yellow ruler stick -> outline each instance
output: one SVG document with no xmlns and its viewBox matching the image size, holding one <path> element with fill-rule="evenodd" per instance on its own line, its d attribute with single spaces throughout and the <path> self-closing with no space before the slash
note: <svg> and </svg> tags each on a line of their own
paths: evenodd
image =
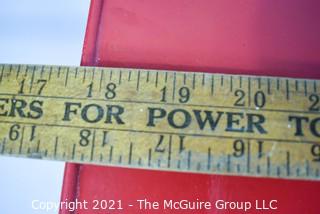
<svg viewBox="0 0 320 214">
<path fill-rule="evenodd" d="M 315 80 L 201 73 L 135 69 L 33 65 L 18 65 L 2 64 L 0 68 L 0 154 L 4 155 L 125 167 L 213 174 L 220 174 L 320 180 L 320 80 Z"/>
</svg>

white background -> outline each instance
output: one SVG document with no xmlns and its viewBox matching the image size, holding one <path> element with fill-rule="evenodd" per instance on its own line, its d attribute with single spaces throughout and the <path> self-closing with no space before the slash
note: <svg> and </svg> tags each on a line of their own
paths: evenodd
<svg viewBox="0 0 320 214">
<path fill-rule="evenodd" d="M 0 12 L 0 63 L 18 63 L 41 64 L 53 64 L 76 65 L 80 65 L 81 54 L 86 24 L 89 6 L 89 0 L 52 0 L 48 1 L 38 0 L 10 0 L 6 1 L 1 1 Z M 17 213 L 21 214 L 36 213 L 56 213 L 54 212 L 44 212 L 33 210 L 31 206 L 32 200 L 54 201 L 59 202 L 62 184 L 64 168 L 64 163 L 58 162 L 45 161 L 0 157 L 0 213 L 4 214 Z"/>
</svg>

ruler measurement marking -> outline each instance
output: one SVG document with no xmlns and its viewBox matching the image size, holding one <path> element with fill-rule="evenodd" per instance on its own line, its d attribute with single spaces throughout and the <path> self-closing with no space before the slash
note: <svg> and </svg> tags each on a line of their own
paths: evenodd
<svg viewBox="0 0 320 214">
<path fill-rule="evenodd" d="M 128 81 L 131 81 L 131 75 L 132 71 L 130 69 L 128 77 Z"/>
<path fill-rule="evenodd" d="M 233 76 L 231 74 L 230 79 L 230 92 L 234 91 L 233 90 Z"/>
<path fill-rule="evenodd" d="M 288 150 L 286 153 L 286 166 L 287 176 L 290 176 L 290 153 Z"/>
<path fill-rule="evenodd" d="M 270 175 L 271 169 L 271 163 L 270 158 L 271 157 L 267 156 L 267 175 Z"/>
<path fill-rule="evenodd" d="M 25 79 L 28 75 L 28 66 L 26 66 L 24 70 L 24 77 Z M 11 75 L 12 67 L 13 66 L 10 66 L 10 70 L 9 75 Z"/>
<path fill-rule="evenodd" d="M 168 76 L 168 72 L 165 72 L 165 83 L 167 83 Z"/>
<path fill-rule="evenodd" d="M 289 100 L 290 100 L 290 96 L 289 85 L 289 81 L 290 80 L 286 79 L 286 99 Z"/>
<path fill-rule="evenodd" d="M 102 87 L 102 83 L 104 79 L 104 69 L 101 69 L 100 71 L 100 75 L 99 88 L 99 92 L 101 92 Z"/>
<path fill-rule="evenodd" d="M 77 79 L 78 78 L 79 68 L 77 66 L 75 69 L 75 74 L 74 78 Z"/>
<path fill-rule="evenodd" d="M 259 173 L 261 172 L 260 165 L 257 165 L 257 166 L 256 170 L 257 174 L 261 174 Z"/>
<path fill-rule="evenodd" d="M 229 153 L 227 156 L 227 167 L 226 165 L 227 169 L 227 173 L 228 171 L 230 174 L 231 170 L 231 165 L 230 167 L 231 163 L 231 157 Z"/>
<path fill-rule="evenodd" d="M 120 69 L 119 75 L 118 79 L 119 79 L 118 83 L 120 86 L 122 79 L 122 70 Z"/>
<path fill-rule="evenodd" d="M 57 136 L 55 139 L 54 152 L 54 157 L 58 156 L 57 155 L 58 143 L 59 138 Z"/>
<path fill-rule="evenodd" d="M 205 84 L 205 73 L 203 73 L 202 78 L 202 86 L 206 85 Z"/>
<path fill-rule="evenodd" d="M 176 83 L 176 76 L 174 72 L 173 82 L 172 86 L 173 85 L 172 96 L 172 100 L 174 103 L 175 97 Z"/>
<path fill-rule="evenodd" d="M 215 94 L 214 93 L 214 75 L 211 75 L 211 95 Z"/>
<path fill-rule="evenodd" d="M 247 173 L 250 173 L 251 169 L 251 150 L 250 146 L 251 148 L 250 140 L 248 140 L 247 145 Z"/>
<path fill-rule="evenodd" d="M 221 163 L 219 162 L 217 162 L 217 171 L 221 171 Z"/>
<path fill-rule="evenodd" d="M 10 77 L 12 72 L 12 65 L 10 63 L 9 70 L 8 77 Z"/>
<path fill-rule="evenodd" d="M 40 140 L 37 141 L 36 153 L 39 153 L 40 147 Z"/>
<path fill-rule="evenodd" d="M 142 160 L 140 156 L 138 160 L 138 165 L 141 166 L 142 166 Z"/>
<path fill-rule="evenodd" d="M 279 166 L 277 166 L 276 169 L 277 177 L 280 177 L 281 175 L 281 170 Z"/>
<path fill-rule="evenodd" d="M 109 152 L 109 163 L 113 162 L 112 161 L 113 155 L 113 147 L 111 144 Z"/>
<path fill-rule="evenodd" d="M 129 156 L 128 160 L 128 164 L 131 165 L 132 161 L 132 154 L 133 146 L 132 142 L 130 142 L 129 149 L 128 158 Z"/>
<path fill-rule="evenodd" d="M 315 141 L 308 141 L 306 140 L 302 141 L 291 139 L 284 139 L 264 138 L 259 138 L 236 136 L 226 136 L 216 135 L 202 134 L 198 134 L 180 133 L 182 132 L 177 133 L 173 132 L 153 131 L 140 130 L 130 129 L 120 129 L 110 128 L 107 130 L 114 131 L 122 131 L 126 132 L 143 133 L 157 134 L 174 135 L 183 135 L 195 137 L 210 137 L 214 138 L 231 139 L 239 139 L 239 138 L 247 140 L 254 140 L 271 141 L 275 141 L 289 143 L 309 144 L 313 144 L 317 142 Z M 94 128 L 100 130 L 105 130 L 105 128 L 93 127 L 77 126 L 71 125 L 67 125 L 47 124 L 42 124 L 27 122 L 7 121 L 0 121 L 0 123 L 8 123 L 12 124 L 17 123 L 29 125 L 45 126 L 50 127 L 57 127 L 74 128 L 81 129 Z"/>
<path fill-rule="evenodd" d="M 307 159 L 305 162 L 305 168 L 307 177 L 308 176 L 310 175 L 310 169 L 309 162 Z"/>
<path fill-rule="evenodd" d="M 7 77 L 8 81 L 10 81 L 10 79 L 12 71 L 12 66 L 10 63 L 9 70 Z M 26 76 L 26 75 L 25 74 L 25 76 Z"/>
<path fill-rule="evenodd" d="M 269 96 L 271 93 L 271 82 L 270 78 L 267 78 L 267 89 Z"/>
<path fill-rule="evenodd" d="M 94 155 L 95 144 L 96 130 L 94 130 L 93 133 L 92 139 L 92 143 L 90 155 L 90 161 L 93 161 Z"/>
<path fill-rule="evenodd" d="M 258 84 L 258 89 L 261 89 L 261 78 L 259 77 L 257 78 Z"/>
<path fill-rule="evenodd" d="M 35 70 L 36 68 L 37 67 L 33 66 L 31 78 L 29 90 L 29 93 L 33 92 L 32 91 L 32 89 L 34 81 Z"/>
<path fill-rule="evenodd" d="M 191 155 L 192 155 L 190 150 L 188 151 L 187 164 L 187 169 L 190 170 L 191 168 L 191 157 L 192 159 Z"/>
<path fill-rule="evenodd" d="M 239 77 L 241 79 L 242 79 L 240 75 Z M 279 80 L 279 78 L 276 79 Z M 176 73 L 175 71 L 174 73 Z M 51 67 L 52 69 L 52 66 Z M 77 68 L 76 69 L 77 71 Z M 86 70 L 85 69 L 85 71 L 86 71 Z M 111 69 L 111 71 L 112 71 L 112 70 Z M 213 76 L 213 75 L 212 74 L 212 76 Z M 223 76 L 222 75 L 222 77 L 223 77 Z M 316 85 L 316 82 L 315 83 Z M 279 84 L 280 84 L 280 83 L 279 82 Z"/>
<path fill-rule="evenodd" d="M 61 66 L 58 66 L 58 68 L 57 77 L 60 78 L 61 68 Z"/>
<path fill-rule="evenodd" d="M 208 171 L 211 170 L 211 160 L 212 156 L 211 151 L 211 147 L 209 147 L 208 150 L 207 165 L 207 169 Z"/>
<path fill-rule="evenodd" d="M 52 66 L 50 66 L 48 78 L 48 82 L 49 81 L 51 80 L 52 72 Z"/>
<path fill-rule="evenodd" d="M 158 77 L 159 73 L 160 72 L 156 71 L 156 75 L 155 84 L 156 88 L 158 85 Z"/>
<path fill-rule="evenodd" d="M 177 163 L 177 168 L 180 169 L 181 167 L 181 160 L 178 160 Z"/>
<path fill-rule="evenodd" d="M 168 160 L 167 167 L 170 168 L 171 166 L 171 156 L 172 150 L 171 152 L 172 148 L 172 135 L 170 135 L 169 138 L 168 153 Z"/>
<path fill-rule="evenodd" d="M 64 86 L 67 87 L 69 75 L 69 68 L 68 66 L 66 73 L 65 77 L 66 75 L 65 79 L 65 83 Z"/>
<path fill-rule="evenodd" d="M 237 168 L 236 166 L 237 170 L 238 173 L 241 172 L 241 168 L 240 164 L 237 164 Z"/>
<path fill-rule="evenodd" d="M 87 69 L 86 71 L 85 67 L 83 71 L 82 70 L 83 74 L 83 77 L 82 82 L 84 83 L 86 80 Z"/>
<path fill-rule="evenodd" d="M 192 89 L 195 89 L 196 80 L 195 77 L 196 77 L 196 73 L 193 73 L 192 85 Z"/>
<path fill-rule="evenodd" d="M 109 73 L 110 73 L 109 76 L 109 80 L 111 83 L 112 80 L 113 72 L 112 68 Z M 140 72 L 140 71 L 139 70 L 139 72 Z"/>
<path fill-rule="evenodd" d="M 130 132 L 137 133 L 147 133 L 154 134 L 175 135 L 183 135 L 195 137 L 210 137 L 214 138 L 231 139 L 238 139 L 240 138 L 246 140 L 254 140 L 271 141 L 275 141 L 288 143 L 292 144 L 296 143 L 303 144 L 313 144 L 317 142 L 315 141 L 308 141 L 306 140 L 302 141 L 291 139 L 284 139 L 264 138 L 245 137 L 239 136 L 226 136 L 216 135 L 202 134 L 198 134 L 180 133 L 182 132 L 177 133 L 173 132 L 153 131 L 140 130 L 128 129 L 120 129 L 110 128 L 107 130 L 114 131 Z M 45 126 L 50 127 L 57 127 L 74 128 L 81 129 L 94 128 L 100 130 L 105 130 L 105 128 L 93 127 L 78 126 L 70 125 L 45 124 L 32 123 L 28 122 L 7 121 L 0 121 L 0 123 L 8 123 L 13 124 L 17 123 L 29 125 Z"/>
<path fill-rule="evenodd" d="M 280 79 L 278 78 L 276 78 L 276 87 L 279 92 L 280 89 Z"/>
<path fill-rule="evenodd" d="M 17 74 L 16 75 L 16 79 L 18 79 L 20 72 L 21 67 L 22 66 L 18 65 Z"/>
<path fill-rule="evenodd" d="M 149 82 L 149 77 L 150 73 L 149 75 L 150 71 L 148 69 L 147 74 L 146 82 Z"/>
<path fill-rule="evenodd" d="M 136 91 L 139 91 L 140 79 L 140 71 L 139 69 L 137 76 L 137 82 L 136 87 Z"/>
<path fill-rule="evenodd" d="M 315 94 L 317 91 L 317 87 L 315 79 L 313 82 L 313 87 Z"/>
<path fill-rule="evenodd" d="M 41 67 L 40 76 L 41 80 L 42 79 L 45 71 L 44 70 L 44 65 L 42 65 Z M 20 69 L 20 65 L 18 65 L 18 71 Z"/>
<path fill-rule="evenodd" d="M 298 80 L 295 80 L 295 91 L 299 91 L 299 84 Z"/>
<path fill-rule="evenodd" d="M 92 82 L 94 82 L 96 70 L 96 68 L 94 66 L 92 73 L 91 83 Z"/>
<path fill-rule="evenodd" d="M 304 93 L 306 97 L 308 93 L 307 90 L 307 82 L 308 81 L 304 80 Z"/>
<path fill-rule="evenodd" d="M 4 154 L 5 151 L 6 139 L 5 137 L 2 142 L 1 154 Z"/>
<path fill-rule="evenodd" d="M 2 67 L 1 69 L 0 80 L 0 84 L 2 81 L 4 73 L 4 69 L 5 65 L 0 66 Z"/>
<path fill-rule="evenodd" d="M 22 152 L 22 148 L 23 144 L 24 136 L 25 127 L 22 128 L 21 138 L 19 146 L 19 154 L 23 153 Z"/>
<path fill-rule="evenodd" d="M 75 158 L 75 154 L 76 144 L 73 144 L 72 150 L 72 154 L 71 159 L 74 160 Z"/>
<path fill-rule="evenodd" d="M 150 148 L 148 151 L 148 165 L 150 168 L 151 164 L 152 152 L 152 151 Z"/>
</svg>

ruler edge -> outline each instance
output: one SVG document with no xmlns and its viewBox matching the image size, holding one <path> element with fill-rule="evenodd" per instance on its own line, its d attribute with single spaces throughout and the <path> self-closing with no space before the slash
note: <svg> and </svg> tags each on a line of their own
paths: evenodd
<svg viewBox="0 0 320 214">
<path fill-rule="evenodd" d="M 293 77 L 266 75 L 256 75 L 235 73 L 235 74 L 219 72 L 199 71 L 198 72 L 193 70 L 176 70 L 158 69 L 154 68 L 150 69 L 146 68 L 141 68 L 119 67 L 97 66 L 87 66 L 79 65 L 81 66 L 73 65 L 66 65 L 44 64 L 28 64 L 22 63 L 24 64 L 14 63 L 0 63 L 0 67 L 16 66 L 35 67 L 42 68 L 40 67 L 48 68 L 52 67 L 53 68 L 71 68 L 75 69 L 80 68 L 88 68 L 92 70 L 92 71 L 96 69 L 111 70 L 121 70 L 121 69 L 129 71 L 137 71 L 148 72 L 146 71 L 155 72 L 161 72 L 171 74 L 175 73 L 188 74 L 204 74 L 212 76 L 228 76 L 243 77 L 248 78 L 279 79 L 298 80 L 315 81 L 319 81 L 320 83 L 320 76 L 317 78 L 305 77 L 307 78 L 299 77 Z M 57 72 L 53 70 L 52 70 L 52 72 Z M 250 70 L 247 71 L 250 72 Z"/>
</svg>

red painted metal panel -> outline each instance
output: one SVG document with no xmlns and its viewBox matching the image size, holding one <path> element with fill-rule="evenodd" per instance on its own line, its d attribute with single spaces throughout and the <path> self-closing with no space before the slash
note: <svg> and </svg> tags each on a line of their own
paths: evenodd
<svg viewBox="0 0 320 214">
<path fill-rule="evenodd" d="M 320 2 L 315 0 L 300 1 L 296 0 L 246 0 L 242 1 L 220 0 L 146 0 L 93 0 L 91 4 L 83 53 L 82 65 L 125 67 L 135 67 L 200 71 L 228 73 L 266 75 L 314 78 L 320 79 L 320 41 L 319 14 Z M 300 181 L 208 175 L 150 171 L 85 165 L 67 164 L 62 195 L 62 200 L 77 198 L 81 200 L 102 199 L 122 199 L 124 204 L 145 198 L 158 201 L 165 199 L 215 200 L 219 199 L 231 201 L 253 201 L 257 199 L 278 200 L 278 210 L 271 213 L 318 213 L 318 194 L 320 190 L 320 182 Z M 122 213 L 133 213 L 138 212 L 137 207 L 125 209 Z M 209 213 L 230 213 L 230 210 L 214 210 Z M 78 213 L 93 213 L 93 210 L 78 210 Z M 254 209 L 248 213 L 257 213 Z M 65 209 L 60 213 L 68 213 Z M 166 212 L 162 210 L 157 213 Z"/>
</svg>

